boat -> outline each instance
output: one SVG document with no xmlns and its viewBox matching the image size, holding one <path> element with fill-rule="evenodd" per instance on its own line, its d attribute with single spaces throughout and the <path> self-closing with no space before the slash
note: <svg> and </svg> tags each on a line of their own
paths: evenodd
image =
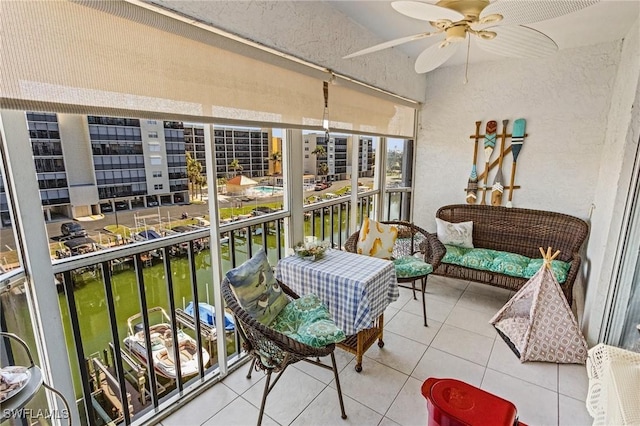
<svg viewBox="0 0 640 426">
<path fill-rule="evenodd" d="M 172 333 L 169 317 L 164 309 L 160 307 L 155 307 L 149 310 L 149 315 L 160 312 L 164 322 L 150 325 L 149 332 L 153 362 L 153 367 L 158 375 L 170 379 L 176 379 Z M 203 366 L 207 365 L 210 359 L 209 353 L 202 347 L 199 352 L 196 341 L 182 330 L 177 330 L 180 360 L 181 377 L 187 377 L 199 373 L 198 353 L 201 354 Z M 141 314 L 136 314 L 127 319 L 129 334 L 124 340 L 124 347 L 143 363 L 149 365 L 147 358 L 145 331 L 139 329 Z"/>
<path fill-rule="evenodd" d="M 216 321 L 215 317 L 216 313 L 215 307 L 207 303 L 202 302 L 198 302 L 199 320 L 213 327 L 216 327 L 215 321 Z M 224 315 L 224 328 L 225 332 L 233 332 L 235 329 L 235 320 L 232 314 L 225 312 Z M 192 300 L 183 311 L 193 317 L 194 317 L 194 304 Z"/>
</svg>

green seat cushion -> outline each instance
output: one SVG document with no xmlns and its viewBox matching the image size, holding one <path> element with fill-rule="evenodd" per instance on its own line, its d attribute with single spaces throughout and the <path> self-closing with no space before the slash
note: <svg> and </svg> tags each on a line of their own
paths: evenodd
<svg viewBox="0 0 640 426">
<path fill-rule="evenodd" d="M 551 264 L 551 270 L 559 284 L 565 283 L 571 264 L 563 261 L 553 260 Z M 523 273 L 523 277 L 527 278 L 531 278 L 541 268 L 543 263 L 543 259 L 538 258 L 536 259 L 531 259 L 529 263 L 525 269 Z"/>
<path fill-rule="evenodd" d="M 269 325 L 285 306 L 289 303 L 289 299 L 283 292 L 276 280 L 264 250 L 260 250 L 253 257 L 234 269 L 228 271 L 226 275 L 240 305 L 251 315 L 264 325 Z"/>
<path fill-rule="evenodd" d="M 517 254 L 506 252 L 498 252 L 498 253 L 489 267 L 489 270 L 511 276 L 518 277 L 523 277 L 524 271 L 530 262 L 530 258 Z"/>
<path fill-rule="evenodd" d="M 445 244 L 446 252 L 445 256 L 441 259 L 443 263 L 450 263 L 460 265 L 462 265 L 462 257 L 471 249 Z"/>
<path fill-rule="evenodd" d="M 539 270 L 543 263 L 543 259 L 533 259 L 517 254 L 508 252 L 477 248 L 470 249 L 449 245 L 445 245 L 446 253 L 442 260 L 443 263 L 448 263 L 470 268 L 489 271 L 515 277 L 530 278 Z M 551 270 L 559 283 L 565 283 L 571 264 L 566 262 L 553 260 Z"/>
<path fill-rule="evenodd" d="M 466 267 L 483 270 L 489 270 L 494 258 L 498 255 L 498 251 L 487 249 L 479 249 L 475 248 L 468 251 L 462 258 L 461 265 Z"/>
<path fill-rule="evenodd" d="M 394 265 L 397 278 L 404 278 L 419 277 L 429 274 L 434 270 L 431 264 L 427 263 L 420 259 L 413 256 L 404 256 L 393 260 Z"/>
<path fill-rule="evenodd" d="M 292 300 L 276 317 L 271 325 L 273 329 L 295 340 L 313 347 L 323 347 L 332 343 L 338 343 L 344 340 L 345 336 L 344 332 L 335 325 L 326 307 L 318 297 L 314 294 L 308 294 L 296 299 Z"/>
</svg>

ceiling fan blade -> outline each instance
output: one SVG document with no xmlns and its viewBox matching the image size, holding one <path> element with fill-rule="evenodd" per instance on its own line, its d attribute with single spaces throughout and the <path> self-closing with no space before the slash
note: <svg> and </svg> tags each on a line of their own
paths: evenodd
<svg viewBox="0 0 640 426">
<path fill-rule="evenodd" d="M 405 43 L 425 38 L 443 32 L 441 31 L 437 31 L 435 32 L 426 32 L 400 38 L 392 40 L 355 52 L 343 57 L 343 59 L 347 59 L 378 51 Z"/>
<path fill-rule="evenodd" d="M 430 47 L 423 51 L 418 57 L 415 64 L 415 71 L 418 73 L 426 73 L 436 68 L 448 60 L 455 54 L 462 43 L 452 43 L 441 47 L 441 44 L 437 44 Z"/>
<path fill-rule="evenodd" d="M 599 2 L 601 0 L 564 0 L 560 1 L 538 0 L 496 0 L 486 7 L 481 14 L 481 19 L 491 14 L 499 14 L 503 16 L 502 25 L 515 25 L 533 23 L 550 19 L 574 12 Z"/>
<path fill-rule="evenodd" d="M 400 13 L 413 18 L 426 21 L 432 21 L 445 20 L 458 21 L 464 18 L 464 15 L 454 10 L 431 4 L 414 1 L 395 1 L 391 3 L 391 6 Z"/>
<path fill-rule="evenodd" d="M 476 40 L 479 47 L 488 52 L 504 56 L 524 58 L 549 56 L 557 51 L 558 47 L 554 41 L 546 35 L 538 31 L 528 27 L 518 25 L 514 26 L 499 26 L 491 27 L 487 29 L 496 33 L 495 39 L 485 39 L 478 37 Z"/>
</svg>

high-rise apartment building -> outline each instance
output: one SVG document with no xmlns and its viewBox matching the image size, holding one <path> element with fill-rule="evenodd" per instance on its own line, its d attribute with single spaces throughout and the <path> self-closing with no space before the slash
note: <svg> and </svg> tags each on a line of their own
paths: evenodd
<svg viewBox="0 0 640 426">
<path fill-rule="evenodd" d="M 201 164 L 202 168 L 201 174 L 206 175 L 206 160 L 205 147 L 204 124 L 183 123 L 184 134 L 185 150 L 190 156 Z"/>
<path fill-rule="evenodd" d="M 76 217 L 120 209 L 178 203 L 188 200 L 188 179 L 186 165 L 186 152 L 202 164 L 202 174 L 206 174 L 205 135 L 205 124 L 126 118 L 31 112 L 26 112 L 25 137 L 31 142 L 45 219 L 49 220 L 56 215 Z M 269 156 L 282 146 L 271 139 L 271 130 L 217 126 L 212 126 L 215 139 L 216 161 L 216 176 L 227 178 L 240 174 L 251 177 L 264 177 L 274 173 L 277 166 Z M 0 183 L 0 217 L 3 225 L 11 224 L 4 186 Z"/>
<path fill-rule="evenodd" d="M 103 206 L 117 200 L 126 203 L 126 207 L 168 204 L 185 201 L 187 195 L 188 185 L 187 181 L 184 132 L 181 122 L 88 116 L 87 120 L 88 124 L 99 200 Z"/>
<path fill-rule="evenodd" d="M 76 217 L 99 213 L 103 210 L 149 206 L 182 202 L 188 199 L 184 131 L 182 123 L 156 120 L 32 112 L 25 112 L 24 135 L 7 135 L 7 138 L 28 139 L 31 145 L 45 218 L 49 220 L 55 215 Z M 3 187 L 0 187 L 0 215 L 3 225 L 9 224 L 9 211 Z"/>
<path fill-rule="evenodd" d="M 375 155 L 373 147 L 373 139 L 369 137 L 359 137 L 358 154 L 359 168 L 358 177 L 373 177 L 374 173 Z"/>
<path fill-rule="evenodd" d="M 36 171 L 38 183 L 40 190 L 40 196 L 43 206 L 58 206 L 70 203 L 69 189 L 64 159 L 57 115 L 49 113 L 26 112 L 27 125 Z"/>
<path fill-rule="evenodd" d="M 267 130 L 214 126 L 216 178 L 230 178 L 239 174 L 254 178 L 269 176 L 269 163 L 271 132 Z"/>
<path fill-rule="evenodd" d="M 347 179 L 348 154 L 347 156 L 349 136 L 341 136 L 331 137 L 327 140 L 324 133 L 309 133 L 303 135 L 304 153 L 304 172 L 310 174 L 315 174 L 318 180 L 328 180 L 333 181 Z"/>
</svg>

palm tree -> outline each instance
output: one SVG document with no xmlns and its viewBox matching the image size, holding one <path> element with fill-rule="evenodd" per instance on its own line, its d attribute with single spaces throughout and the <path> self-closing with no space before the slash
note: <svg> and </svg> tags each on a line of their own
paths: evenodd
<svg viewBox="0 0 640 426">
<path fill-rule="evenodd" d="M 274 174 L 279 172 L 277 167 L 279 162 L 281 162 L 282 158 L 282 154 L 278 151 L 274 151 L 269 157 L 272 162 L 273 160 L 274 165 L 273 172 Z"/>
<path fill-rule="evenodd" d="M 327 163 L 321 163 L 318 167 L 318 174 L 321 175 L 327 175 L 329 171 L 329 167 L 328 167 Z"/>
<path fill-rule="evenodd" d="M 234 159 L 229 163 L 229 167 L 236 172 L 236 176 L 238 171 L 242 171 L 243 170 L 243 166 L 240 163 L 238 159 Z"/>
<path fill-rule="evenodd" d="M 326 149 L 322 146 L 317 146 L 311 153 L 316 155 L 318 159 L 319 158 L 326 158 Z M 322 163 L 318 165 L 318 174 L 321 175 L 326 175 L 328 172 L 328 166 L 326 163 Z"/>
<path fill-rule="evenodd" d="M 316 155 L 321 158 L 326 156 L 326 149 L 322 146 L 317 146 L 311 153 Z"/>
<path fill-rule="evenodd" d="M 199 175 L 196 182 L 198 186 L 199 190 L 200 199 L 202 200 L 202 196 L 203 196 L 202 192 L 203 186 L 207 183 L 207 179 L 206 176 L 201 174 L 202 175 Z"/>
<path fill-rule="evenodd" d="M 191 156 L 190 152 L 185 152 L 187 167 L 187 176 L 190 187 L 191 198 L 195 198 L 195 186 L 200 178 L 202 170 L 202 164 Z"/>
</svg>

